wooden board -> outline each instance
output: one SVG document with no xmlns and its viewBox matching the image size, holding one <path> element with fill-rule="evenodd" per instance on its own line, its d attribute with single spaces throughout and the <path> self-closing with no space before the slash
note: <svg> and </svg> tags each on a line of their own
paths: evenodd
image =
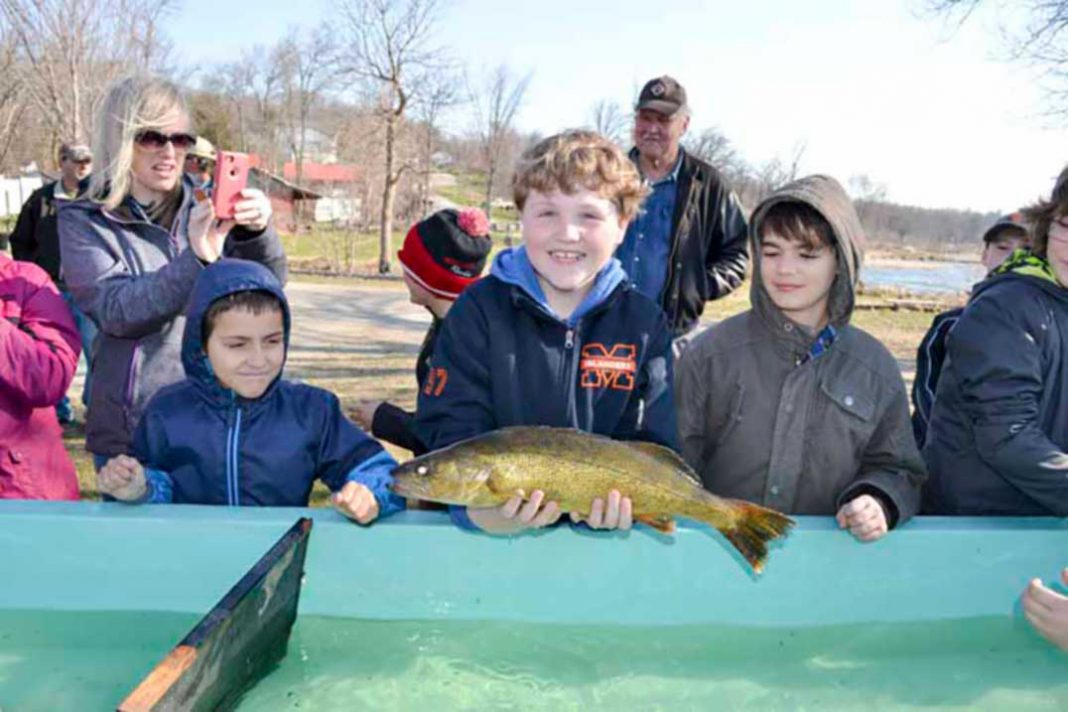
<svg viewBox="0 0 1068 712">
<path fill-rule="evenodd" d="M 232 708 L 242 694 L 273 667 L 285 654 L 291 629 L 296 617 L 308 538 L 312 527 L 311 518 L 300 518 L 194 628 L 140 683 L 118 707 L 119 712 L 148 712 L 222 710 Z"/>
</svg>

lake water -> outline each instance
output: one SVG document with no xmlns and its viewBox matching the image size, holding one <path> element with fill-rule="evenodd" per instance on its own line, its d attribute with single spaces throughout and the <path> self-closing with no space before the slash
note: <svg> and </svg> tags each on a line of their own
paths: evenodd
<svg viewBox="0 0 1068 712">
<path fill-rule="evenodd" d="M 899 262 L 884 264 L 866 264 L 861 271 L 861 281 L 866 287 L 899 288 L 916 293 L 939 294 L 969 292 L 974 284 L 984 276 L 984 269 L 979 263 L 963 262 L 933 262 Z"/>
</svg>

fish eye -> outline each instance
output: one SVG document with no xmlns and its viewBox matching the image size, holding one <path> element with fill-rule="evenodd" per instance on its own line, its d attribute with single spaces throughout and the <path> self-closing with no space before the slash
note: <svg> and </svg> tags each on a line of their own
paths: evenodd
<svg viewBox="0 0 1068 712">
<path fill-rule="evenodd" d="M 427 475 L 430 469 L 425 465 L 419 465 L 416 469 L 416 473 L 419 475 Z"/>
</svg>

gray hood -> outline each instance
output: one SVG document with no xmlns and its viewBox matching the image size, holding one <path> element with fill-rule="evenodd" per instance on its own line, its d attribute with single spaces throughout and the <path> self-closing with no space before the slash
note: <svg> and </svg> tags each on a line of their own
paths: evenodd
<svg viewBox="0 0 1068 712">
<path fill-rule="evenodd" d="M 772 302 L 765 291 L 760 272 L 761 256 L 759 245 L 760 228 L 769 209 L 774 205 L 785 202 L 799 202 L 809 205 L 826 218 L 831 226 L 837 245 L 837 272 L 828 304 L 830 323 L 839 328 L 849 323 L 854 307 L 855 289 L 863 257 L 864 239 L 861 223 L 852 202 L 842 187 L 834 178 L 823 175 L 812 175 L 792 182 L 776 190 L 756 207 L 750 222 L 750 241 L 753 264 L 751 291 L 751 299 L 754 309 L 761 319 L 779 333 L 791 333 L 809 342 L 812 336 L 792 323 Z"/>
</svg>

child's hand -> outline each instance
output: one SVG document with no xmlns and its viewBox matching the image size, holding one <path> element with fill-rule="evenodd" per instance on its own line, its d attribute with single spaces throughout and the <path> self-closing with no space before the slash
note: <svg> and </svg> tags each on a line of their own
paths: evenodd
<svg viewBox="0 0 1068 712">
<path fill-rule="evenodd" d="M 888 524 L 884 509 L 872 495 L 861 495 L 843 505 L 835 515 L 840 528 L 848 528 L 851 534 L 860 541 L 867 542 L 874 541 L 885 535 L 888 531 Z"/>
<path fill-rule="evenodd" d="M 141 499 L 147 490 L 147 484 L 143 468 L 137 460 L 125 455 L 119 455 L 108 461 L 99 473 L 98 479 L 101 492 L 123 501 L 133 501 Z"/>
<path fill-rule="evenodd" d="M 1043 585 L 1039 579 L 1033 579 L 1023 593 L 1022 602 L 1025 616 L 1039 634 L 1064 651 L 1068 651 L 1068 596 L 1063 595 Z M 1062 571 L 1062 581 L 1068 586 L 1068 567 Z"/>
<path fill-rule="evenodd" d="M 546 527 L 558 521 L 562 514 L 559 504 L 555 501 L 545 502 L 545 493 L 540 490 L 534 490 L 526 501 L 519 495 L 515 495 L 499 507 L 481 508 L 469 508 L 467 513 L 472 522 L 484 531 L 497 534 L 513 534 L 529 529 Z"/>
<path fill-rule="evenodd" d="M 570 517 L 575 523 L 584 521 L 590 528 L 612 530 L 612 529 L 629 530 L 632 526 L 632 503 L 630 497 L 623 497 L 619 491 L 612 489 L 605 500 L 596 497 L 591 504 L 590 511 L 587 517 L 575 512 L 570 512 Z"/>
<path fill-rule="evenodd" d="M 369 524 L 377 518 L 379 513 L 379 505 L 373 493 L 365 485 L 355 482 L 347 482 L 339 491 L 334 493 L 331 498 L 335 508 L 345 516 L 363 525 Z"/>
<path fill-rule="evenodd" d="M 375 413 L 382 402 L 378 400 L 359 400 L 350 412 L 350 416 L 357 425 L 366 432 L 371 432 Z"/>
</svg>

